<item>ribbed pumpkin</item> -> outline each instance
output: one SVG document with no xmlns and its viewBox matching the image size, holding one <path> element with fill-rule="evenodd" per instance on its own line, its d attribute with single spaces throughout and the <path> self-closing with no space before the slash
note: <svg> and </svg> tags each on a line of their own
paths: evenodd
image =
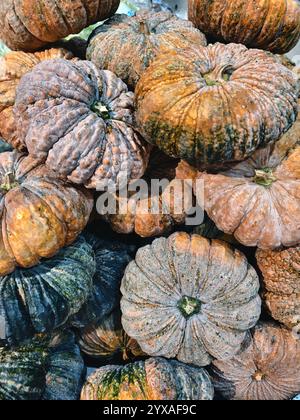
<svg viewBox="0 0 300 420">
<path fill-rule="evenodd" d="M 203 369 L 197 368 L 172 360 L 169 361 L 162 358 L 150 358 L 144 362 L 142 361 L 124 366 L 111 365 L 102 367 L 89 377 L 83 388 L 81 398 L 83 400 L 213 400 L 214 392 L 208 373 Z"/>
<path fill-rule="evenodd" d="M 88 232 L 84 232 L 83 236 L 88 244 L 92 247 L 95 255 L 96 271 L 93 281 L 93 290 L 88 300 L 77 314 L 72 318 L 71 322 L 74 327 L 83 328 L 95 322 L 100 321 L 112 312 L 119 305 L 120 297 L 120 285 L 126 267 L 130 261 L 134 258 L 136 247 L 120 242 L 115 239 L 101 239 L 94 235 Z"/>
<path fill-rule="evenodd" d="M 124 202 L 127 206 L 127 211 L 123 211 L 124 199 L 117 194 L 113 195 L 117 205 L 117 210 L 116 214 L 106 213 L 103 217 L 110 225 L 115 232 L 127 234 L 134 232 L 142 237 L 152 237 L 170 233 L 179 225 L 184 224 L 188 211 L 192 208 L 194 199 L 192 187 L 193 185 L 192 179 L 184 179 L 185 173 L 181 173 L 181 166 L 176 167 L 178 160 L 169 158 L 161 152 L 158 154 L 156 150 L 150 159 L 149 166 L 143 179 L 147 182 L 148 188 L 148 192 L 146 196 L 140 197 L 135 192 L 131 192 Z M 170 182 L 158 192 L 154 190 L 152 180 L 166 180 Z"/>
<path fill-rule="evenodd" d="M 224 397 L 231 400 L 285 400 L 290 399 L 298 393 L 300 389 L 300 341 L 289 331 L 274 324 L 263 323 L 265 324 L 258 324 L 253 331 L 250 339 L 241 353 L 232 359 L 227 361 L 215 361 L 212 368 L 213 378 L 213 382 L 216 390 Z"/>
<path fill-rule="evenodd" d="M 79 332 L 79 345 L 83 353 L 100 360 L 104 362 L 117 359 L 129 360 L 139 356 L 145 356 L 136 341 L 130 338 L 125 332 L 122 327 L 121 320 L 121 316 L 119 310 L 117 309 L 97 323 L 89 326 Z"/>
<path fill-rule="evenodd" d="M 189 235 L 185 233 L 175 233 L 167 239 L 163 238 L 157 239 L 150 245 L 140 249 L 137 254 L 135 261 L 131 262 L 127 268 L 123 280 L 121 289 L 123 296 L 121 303 L 123 327 L 129 336 L 137 340 L 142 350 L 151 356 L 162 356 L 201 366 L 209 365 L 213 358 L 224 359 L 231 357 L 239 351 L 248 329 L 254 326 L 259 318 L 261 310 L 261 302 L 258 295 L 259 283 L 257 274 L 240 252 L 232 249 L 224 242 L 215 240 L 210 241 L 198 235 Z"/>
<path fill-rule="evenodd" d="M 87 54 L 87 58 L 93 62 L 99 68 L 110 70 L 119 77 L 132 88 L 134 88 L 140 77 L 160 50 L 162 48 L 173 48 L 188 47 L 192 44 L 199 45 L 206 45 L 206 41 L 205 37 L 199 30 L 195 29 L 192 23 L 186 20 L 179 19 L 169 12 L 140 11 L 133 17 L 129 17 L 125 15 L 116 15 L 94 30 L 90 38 Z"/>
<path fill-rule="evenodd" d="M 191 21 L 208 36 L 215 40 L 238 43 L 246 45 L 252 48 L 259 48 L 282 54 L 292 49 L 297 43 L 300 37 L 300 5 L 298 0 L 216 0 L 189 0 L 188 14 Z"/>
<path fill-rule="evenodd" d="M 144 174 L 148 161 L 148 149 L 132 126 L 134 122 L 133 93 L 128 91 L 126 85 L 111 72 L 98 70 L 91 62 L 85 61 L 71 62 L 61 58 L 42 62 L 22 78 L 18 87 L 15 110 L 18 128 L 17 134 L 22 144 L 26 145 L 30 154 L 47 165 L 60 176 L 76 184 L 84 184 L 89 188 L 103 188 L 107 187 L 106 181 L 126 185 L 128 180 L 140 178 Z"/>
<path fill-rule="evenodd" d="M 43 165 L 39 165 L 31 158 L 15 152 L 0 153 L 0 219 L 2 227 L 0 238 L 0 275 L 5 275 L 13 272 L 16 267 L 31 267 L 38 264 L 41 258 L 52 257 L 63 247 L 72 243 L 84 228 L 88 221 L 92 210 L 93 202 L 92 197 L 87 191 L 76 188 L 57 179 L 55 174 Z"/>
<path fill-rule="evenodd" d="M 280 63 L 277 58 L 259 50 L 248 50 L 245 46 L 236 44 L 224 45 L 219 43 L 206 47 L 191 47 L 179 50 L 171 50 L 158 56 L 144 73 L 137 86 L 136 93 L 137 120 L 140 131 L 149 142 L 155 144 L 168 155 L 181 158 L 198 167 L 209 167 L 226 163 L 244 160 L 258 148 L 277 140 L 291 127 L 297 116 L 297 103 L 299 88 L 296 75 Z"/>
<path fill-rule="evenodd" d="M 67 331 L 59 334 L 52 339 L 47 336 L 38 337 L 33 339 L 31 343 L 15 349 L 0 349 L 0 400 L 74 400 L 78 399 L 83 381 L 83 376 L 85 372 L 83 361 L 80 355 L 79 349 L 74 340 L 74 336 L 71 332 Z"/>
<path fill-rule="evenodd" d="M 58 48 L 57 49 L 53 48 L 45 51 L 34 53 L 34 54 L 22 52 L 11 52 L 0 58 L 0 134 L 5 140 L 13 145 L 13 147 L 22 151 L 24 149 L 24 145 L 20 143 L 16 135 L 16 123 L 13 112 L 13 108 L 16 96 L 16 89 L 21 77 L 28 72 L 32 70 L 33 67 L 42 61 L 54 58 L 72 59 L 72 54 L 66 50 Z"/>
<path fill-rule="evenodd" d="M 247 246 L 257 246 L 262 249 L 273 249 L 282 246 L 289 247 L 300 243 L 300 167 L 299 163 L 300 157 L 300 118 L 291 129 L 276 145 L 269 146 L 256 152 L 252 157 L 229 170 L 216 174 L 203 173 L 198 176 L 204 181 L 204 207 L 209 216 L 216 224 L 219 229 L 228 234 L 233 234 L 239 242 Z"/>
<path fill-rule="evenodd" d="M 266 251 L 258 250 L 256 255 L 259 267 L 262 272 L 265 290 L 264 297 L 266 305 L 273 318 L 279 321 L 289 328 L 300 326 L 300 246 L 276 251 Z"/>
<path fill-rule="evenodd" d="M 29 269 L 16 269 L 14 273 L 0 278 L 0 345 L 16 345 L 38 333 L 49 333 L 63 325 L 68 321 L 70 317 L 78 312 L 86 301 L 92 291 L 93 283 L 93 277 L 95 273 L 95 263 L 93 251 L 84 239 L 80 238 L 74 244 L 61 250 L 54 258 L 42 260 L 39 266 Z"/>
<path fill-rule="evenodd" d="M 32 51 L 39 49 L 46 44 L 54 42 L 71 34 L 75 34 L 90 25 L 98 21 L 104 20 L 113 15 L 116 11 L 119 5 L 119 0 L 58 0 L 49 0 L 45 1 L 41 0 L 6 0 L 1 2 L 0 7 L 0 18 L 1 24 L 0 33 L 0 37 L 10 48 L 15 50 Z"/>
</svg>

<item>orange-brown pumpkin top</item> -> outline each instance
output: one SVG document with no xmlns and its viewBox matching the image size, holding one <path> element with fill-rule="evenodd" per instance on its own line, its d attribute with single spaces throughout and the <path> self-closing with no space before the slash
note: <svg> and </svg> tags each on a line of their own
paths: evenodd
<svg viewBox="0 0 300 420">
<path fill-rule="evenodd" d="M 85 227 L 88 221 L 93 205 L 93 198 L 87 191 L 76 188 L 57 179 L 56 175 L 43 165 L 38 165 L 36 161 L 15 151 L 0 153 L 0 222 L 2 227 L 0 233 L 0 277 L 13 272 L 16 267 L 31 267 L 38 264 L 41 258 L 54 256 L 61 248 L 72 243 Z"/>
<path fill-rule="evenodd" d="M 16 123 L 13 111 L 13 107 L 15 103 L 17 87 L 22 76 L 33 69 L 33 67 L 42 61 L 57 58 L 71 59 L 74 56 L 66 50 L 59 48 L 54 48 L 36 53 L 14 52 L 9 52 L 4 57 L 0 57 L 0 135 L 15 148 L 22 152 L 25 147 L 18 139 L 16 132 Z"/>
<path fill-rule="evenodd" d="M 58 0 L 49 0 L 45 1 L 41 0 L 6 0 L 0 2 L 0 19 L 1 23 L 0 32 L 0 37 L 12 50 L 34 51 L 39 49 L 48 43 L 52 43 L 71 34 L 75 34 L 93 23 L 107 19 L 115 13 L 119 5 L 120 0 Z"/>
<path fill-rule="evenodd" d="M 207 47 L 193 46 L 185 49 L 171 50 L 159 55 L 143 74 L 136 89 L 137 122 L 140 130 L 148 142 L 155 144 L 168 155 L 181 158 L 198 167 L 210 167 L 218 164 L 241 161 L 253 154 L 256 149 L 279 139 L 291 126 L 295 120 L 298 112 L 297 102 L 299 91 L 298 79 L 296 75 L 280 63 L 277 58 L 263 51 L 257 50 L 248 50 L 245 46 L 236 44 L 223 45 L 218 43 Z"/>
<path fill-rule="evenodd" d="M 168 11 L 161 12 L 147 11 L 141 11 L 131 18 L 125 15 L 116 15 L 97 28 L 91 36 L 87 52 L 87 58 L 94 62 L 98 68 L 110 70 L 113 72 L 132 88 L 134 88 L 140 77 L 153 59 L 162 48 L 173 48 L 188 47 L 192 44 L 199 45 L 206 45 L 206 38 L 200 31 L 195 28 L 191 22 L 178 18 Z"/>
<path fill-rule="evenodd" d="M 300 5 L 298 0 L 200 0 L 189 0 L 188 14 L 191 21 L 201 30 L 213 40 L 240 43 L 252 48 L 259 48 L 281 54 L 289 51 L 296 45 L 300 37 Z"/>
</svg>

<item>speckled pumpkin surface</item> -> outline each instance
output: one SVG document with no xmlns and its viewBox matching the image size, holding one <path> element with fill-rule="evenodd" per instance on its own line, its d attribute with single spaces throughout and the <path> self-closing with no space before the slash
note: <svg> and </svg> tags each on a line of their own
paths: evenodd
<svg viewBox="0 0 300 420">
<path fill-rule="evenodd" d="M 121 315 L 119 309 L 116 309 L 100 321 L 81 330 L 79 336 L 79 345 L 82 352 L 94 358 L 107 362 L 118 357 L 124 360 L 131 360 L 139 356 L 145 356 L 136 341 L 128 336 L 123 329 L 121 322 Z"/>
<path fill-rule="evenodd" d="M 300 391 L 300 341 L 294 337 L 291 332 L 274 324 L 258 324 L 252 332 L 251 338 L 241 353 L 233 359 L 226 361 L 217 361 L 213 362 L 213 381 L 215 388 L 221 395 L 227 399 L 236 400 L 288 400 L 295 396 Z"/>
<path fill-rule="evenodd" d="M 191 47 L 184 49 L 165 52 L 156 58 L 140 79 L 136 91 L 137 119 L 138 125 L 145 138 L 151 143 L 155 143 L 161 150 L 173 157 L 179 157 L 198 167 L 211 166 L 218 164 L 243 160 L 252 154 L 257 148 L 279 139 L 283 133 L 291 127 L 297 116 L 297 101 L 299 89 L 296 75 L 284 66 L 274 57 L 260 50 L 248 50 L 245 46 L 236 44 L 223 45 L 218 43 L 207 47 Z"/>
<path fill-rule="evenodd" d="M 177 48 L 188 47 L 192 44 L 199 45 L 206 45 L 206 41 L 205 37 L 199 30 L 195 29 L 192 23 L 186 20 L 180 19 L 168 12 L 140 11 L 133 17 L 129 17 L 125 15 L 116 15 L 97 28 L 91 36 L 87 53 L 87 58 L 95 63 L 98 68 L 110 70 L 113 72 L 132 88 L 134 88 L 140 77 L 153 59 L 162 48 Z"/>
<path fill-rule="evenodd" d="M 93 290 L 88 300 L 77 314 L 71 320 L 72 325 L 78 328 L 82 328 L 87 326 L 104 318 L 114 310 L 119 305 L 120 297 L 120 284 L 126 267 L 135 255 L 136 247 L 119 242 L 116 240 L 111 240 L 101 239 L 88 232 L 84 232 L 83 236 L 88 244 L 92 247 L 95 255 L 96 267 L 96 272 L 93 281 Z"/>
<path fill-rule="evenodd" d="M 72 59 L 72 54 L 63 49 L 57 49 L 53 48 L 53 49 L 35 53 L 34 54 L 22 52 L 10 52 L 3 57 L 0 57 L 0 135 L 17 149 L 22 150 L 24 149 L 24 145 L 20 143 L 16 135 L 16 122 L 13 112 L 13 108 L 15 101 L 17 87 L 21 77 L 29 71 L 36 65 L 42 61 L 54 58 L 59 58 Z"/>
<path fill-rule="evenodd" d="M 212 400 L 214 393 L 210 378 L 206 371 L 203 369 L 192 367 L 173 360 L 168 361 L 162 358 L 151 358 L 143 362 L 138 362 L 124 366 L 111 365 L 100 368 L 92 375 L 88 379 L 83 388 L 81 399 L 84 400 Z"/>
<path fill-rule="evenodd" d="M 8 349 L 0 348 L 0 400 L 74 400 L 78 399 L 83 381 L 83 376 L 85 372 L 83 361 L 80 355 L 79 348 L 75 343 L 73 334 L 67 330 L 66 332 L 57 334 L 53 339 L 48 336 L 42 336 L 34 338 L 31 343 L 15 349 Z"/>
<path fill-rule="evenodd" d="M 188 12 L 189 18 L 195 25 L 211 38 L 219 41 L 240 43 L 252 48 L 259 48 L 277 53 L 285 53 L 292 49 L 297 43 L 300 37 L 300 5 L 298 0 L 192 0 L 188 1 L 189 8 Z"/>
<path fill-rule="evenodd" d="M 258 151 L 249 159 L 235 166 L 230 170 L 216 174 L 203 173 L 199 175 L 204 181 L 204 206 L 209 216 L 216 224 L 219 229 L 228 234 L 233 234 L 239 242 L 246 246 L 257 246 L 262 249 L 273 249 L 282 246 L 290 247 L 300 242 L 300 145 L 299 140 L 300 118 L 294 125 L 288 132 L 277 144 Z"/>
<path fill-rule="evenodd" d="M 290 328 L 300 325 L 300 246 L 276 251 L 266 251 L 258 250 L 256 255 L 259 267 L 262 272 L 265 290 L 264 297 L 267 307 L 273 318 Z"/>
<path fill-rule="evenodd" d="M 15 152 L 0 153 L 0 219 L 2 227 L 0 237 L 0 275 L 5 275 L 13 272 L 16 267 L 31 267 L 38 264 L 42 257 L 49 258 L 56 254 L 61 248 L 72 243 L 85 227 L 89 219 L 93 205 L 93 200 L 88 191 L 71 186 L 57 179 L 55 174 L 43 165 L 39 165 L 31 158 Z"/>
<path fill-rule="evenodd" d="M 89 188 L 97 188 L 101 190 L 102 184 L 108 181 L 125 185 L 129 179 L 138 179 L 144 174 L 148 161 L 148 149 L 132 126 L 134 122 L 133 93 L 128 91 L 126 85 L 111 72 L 98 70 L 91 62 L 85 61 L 72 62 L 61 59 L 45 61 L 36 66 L 33 71 L 23 76 L 18 87 L 15 112 L 18 117 L 17 123 L 18 127 L 17 134 L 20 140 L 27 148 L 31 155 L 43 162 L 60 176 L 76 184 L 84 184 Z"/>
<path fill-rule="evenodd" d="M 140 249 L 137 254 L 135 261 L 130 263 L 125 272 L 121 289 L 123 296 L 121 303 L 123 326 L 128 335 L 137 340 L 143 351 L 152 356 L 162 356 L 201 366 L 209 365 L 213 358 L 224 359 L 232 356 L 239 351 L 247 330 L 255 325 L 259 318 L 261 310 L 261 302 L 258 295 L 259 281 L 256 272 L 248 263 L 243 254 L 221 241 L 210 241 L 198 235 L 189 235 L 185 233 L 175 233 L 167 239 L 163 238 L 157 239 L 150 245 Z"/>
<path fill-rule="evenodd" d="M 116 11 L 119 5 L 119 0 L 58 0 L 6 0 L 1 2 L 0 7 L 0 18 L 1 24 L 0 33 L 0 37 L 11 49 L 15 50 L 32 51 L 37 50 L 48 43 L 54 42 L 69 35 L 78 33 L 83 29 L 92 24 L 98 21 L 104 20 L 113 15 Z"/>
<path fill-rule="evenodd" d="M 29 269 L 16 269 L 13 274 L 0 277 L 0 345 L 16 345 L 38 333 L 49 333 L 63 325 L 68 321 L 70 317 L 78 312 L 86 301 L 92 291 L 95 268 L 94 254 L 92 249 L 83 238 L 79 238 L 74 244 L 62 249 L 54 258 L 42 260 L 39 266 Z"/>
</svg>

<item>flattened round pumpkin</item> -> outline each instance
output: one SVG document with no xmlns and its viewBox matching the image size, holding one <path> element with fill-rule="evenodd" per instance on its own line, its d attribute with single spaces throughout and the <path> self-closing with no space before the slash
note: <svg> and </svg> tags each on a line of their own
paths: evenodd
<svg viewBox="0 0 300 420">
<path fill-rule="evenodd" d="M 121 305 L 123 326 L 128 335 L 136 340 L 143 351 L 151 356 L 162 356 L 201 366 L 209 365 L 213 358 L 224 359 L 231 357 L 239 351 L 248 329 L 253 327 L 259 319 L 261 310 L 261 301 L 258 294 L 259 288 L 259 279 L 254 269 L 248 263 L 244 255 L 224 242 L 215 240 L 210 241 L 198 235 L 189 235 L 185 233 L 175 233 L 167 239 L 163 238 L 157 239 L 150 245 L 140 249 L 134 261 L 130 263 L 126 270 L 121 286 L 122 296 Z"/>
</svg>

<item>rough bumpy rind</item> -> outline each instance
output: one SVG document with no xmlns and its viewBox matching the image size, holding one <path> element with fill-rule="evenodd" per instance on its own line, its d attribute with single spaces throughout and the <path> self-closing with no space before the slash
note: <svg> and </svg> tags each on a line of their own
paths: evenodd
<svg viewBox="0 0 300 420">
<path fill-rule="evenodd" d="M 126 15 L 116 15 L 97 28 L 91 35 L 87 52 L 87 58 L 93 62 L 98 68 L 110 70 L 123 80 L 127 84 L 134 89 L 140 77 L 161 49 L 170 48 L 179 48 L 188 47 L 192 44 L 206 46 L 206 38 L 199 30 L 195 29 L 192 23 L 186 20 L 180 19 L 169 12 L 140 11 L 133 18 Z"/>
<path fill-rule="evenodd" d="M 176 361 L 168 360 L 161 358 L 151 358 L 143 362 L 138 362 L 124 366 L 111 365 L 100 368 L 93 375 L 89 377 L 83 388 L 81 399 L 84 400 L 213 400 L 214 392 L 209 376 L 205 370 L 187 365 Z"/>
<path fill-rule="evenodd" d="M 79 311 L 88 298 L 92 291 L 94 274 L 96 269 L 93 250 L 82 237 L 77 242 L 70 246 L 63 249 L 54 257 L 48 260 L 43 260 L 38 267 L 30 269 L 18 269 L 11 275 L 0 277 L 0 309 L 1 331 L 0 344 L 17 345 L 39 333 L 49 333 L 66 324 L 70 317 Z"/>
<path fill-rule="evenodd" d="M 274 324 L 263 323 L 257 325 L 253 331 L 249 341 L 241 353 L 232 359 L 227 361 L 214 361 L 212 367 L 213 381 L 216 391 L 227 399 L 234 400 L 288 400 L 295 396 L 299 392 L 300 386 L 300 341 L 289 331 Z"/>
<path fill-rule="evenodd" d="M 224 359 L 231 357 L 239 351 L 248 329 L 253 327 L 259 319 L 261 308 L 261 302 L 258 295 L 259 287 L 259 280 L 255 271 L 248 263 L 243 254 L 221 241 L 210 241 L 197 235 L 189 235 L 185 233 L 175 233 L 167 239 L 161 238 L 154 241 L 152 245 L 139 249 L 135 260 L 129 264 L 124 276 L 121 289 L 123 296 L 121 303 L 123 327 L 130 337 L 136 339 L 144 352 L 152 356 L 162 356 L 201 366 L 209 365 L 213 358 Z M 179 301 L 186 296 L 200 301 L 201 311 L 188 318 L 184 317 L 179 307 Z"/>
<path fill-rule="evenodd" d="M 17 117 L 17 134 L 20 141 L 25 145 L 32 156 L 43 162 L 60 176 L 76 184 L 84 184 L 89 188 L 104 190 L 108 181 L 123 186 L 131 179 L 138 179 L 144 174 L 148 161 L 148 148 L 133 127 L 134 122 L 133 93 L 128 91 L 127 86 L 110 71 L 98 70 L 91 62 L 85 61 L 72 62 L 60 59 L 42 62 L 22 78 L 17 90 L 15 113 Z M 100 108 L 99 113 L 92 108 L 96 105 Z M 101 107 L 107 110 L 102 116 Z"/>
<path fill-rule="evenodd" d="M 245 46 L 234 44 L 224 45 L 218 43 L 207 47 L 193 47 L 165 52 L 158 56 L 144 73 L 137 86 L 136 93 L 137 121 L 140 131 L 149 142 L 155 144 L 163 151 L 173 157 L 179 157 L 198 167 L 210 167 L 218 164 L 244 160 L 258 148 L 278 140 L 291 126 L 295 120 L 298 112 L 297 103 L 299 89 L 297 76 L 280 63 L 275 57 L 260 50 L 248 50 Z"/>
<path fill-rule="evenodd" d="M 34 51 L 39 49 L 49 43 L 54 42 L 71 34 L 75 34 L 93 23 L 107 19 L 115 13 L 119 5 L 119 0 L 61 0 L 58 2 L 54 0 L 6 0 L 0 2 L 0 18 L 1 24 L 0 33 L 0 37 L 12 50 Z"/>
<path fill-rule="evenodd" d="M 20 151 L 24 151 L 24 145 L 19 140 L 16 134 L 16 123 L 13 111 L 13 107 L 15 103 L 16 94 L 16 90 L 20 80 L 23 75 L 32 70 L 34 66 L 38 64 L 42 61 L 57 58 L 71 59 L 73 55 L 65 49 L 57 48 L 53 48 L 48 50 L 34 53 L 16 52 L 10 52 L 3 57 L 0 57 L 0 135 L 16 149 Z"/>
<path fill-rule="evenodd" d="M 32 267 L 38 264 L 42 258 L 49 258 L 53 256 L 63 247 L 72 243 L 85 227 L 89 219 L 93 206 L 93 197 L 88 191 L 63 182 L 44 165 L 39 165 L 33 158 L 14 152 L 0 153 L 0 221 L 2 228 L 0 232 L 0 276 L 12 273 L 17 266 L 25 268 Z"/>
<path fill-rule="evenodd" d="M 259 267 L 262 272 L 265 290 L 264 295 L 264 299 L 268 309 L 274 319 L 282 323 L 289 328 L 293 328 L 300 325 L 300 246 L 276 251 L 268 251 L 258 250 L 256 255 Z"/>
<path fill-rule="evenodd" d="M 252 48 L 258 48 L 282 54 L 292 49 L 297 43 L 300 37 L 300 6 L 298 0 L 216 0 L 189 0 L 188 17 L 197 27 L 214 40 L 218 40 L 224 42 L 233 42 L 243 44 Z"/>
</svg>

